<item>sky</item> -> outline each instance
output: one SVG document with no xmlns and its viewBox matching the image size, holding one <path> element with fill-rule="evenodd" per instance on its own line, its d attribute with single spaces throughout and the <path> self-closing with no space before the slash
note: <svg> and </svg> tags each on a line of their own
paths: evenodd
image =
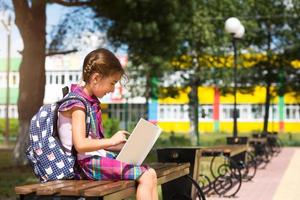
<svg viewBox="0 0 300 200">
<path fill-rule="evenodd" d="M 23 49 L 23 42 L 17 27 L 14 23 L 15 18 L 16 17 L 12 16 L 11 25 L 11 43 L 10 41 L 11 47 L 11 57 L 18 57 L 22 56 L 17 52 Z M 7 43 L 8 32 L 5 28 L 3 24 L 4 22 L 7 26 L 8 24 L 8 16 L 7 12 L 0 12 L 0 18 L 1 22 L 0 27 L 0 57 L 6 57 L 7 55 L 7 49 L 8 41 Z M 60 18 L 66 10 L 61 6 L 57 5 L 50 5 L 52 6 L 47 6 L 47 30 L 48 30 L 59 21 Z"/>
<path fill-rule="evenodd" d="M 57 4 L 50 4 L 52 5 L 47 5 L 46 11 L 47 17 L 46 28 L 48 33 L 57 23 L 58 25 L 59 21 L 65 13 L 69 12 L 69 8 L 64 7 Z M 17 52 L 23 50 L 23 42 L 17 27 L 14 23 L 15 18 L 12 15 L 11 26 L 11 57 L 21 57 L 20 53 Z M 7 47 L 8 41 L 7 43 L 8 32 L 7 32 L 3 23 L 8 24 L 8 19 L 7 12 L 0 12 L 0 22 L 1 20 L 0 27 L 0 57 L 7 57 Z"/>
</svg>

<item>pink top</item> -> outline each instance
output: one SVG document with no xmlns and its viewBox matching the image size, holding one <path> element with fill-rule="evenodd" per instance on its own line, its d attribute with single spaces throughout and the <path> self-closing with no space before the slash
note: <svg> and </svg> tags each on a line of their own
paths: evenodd
<svg viewBox="0 0 300 200">
<path fill-rule="evenodd" d="M 104 138 L 104 130 L 102 124 L 101 111 L 100 106 L 100 102 L 97 97 L 87 95 L 83 90 L 83 88 L 78 85 L 71 85 L 71 92 L 78 94 L 87 100 L 91 108 L 91 112 L 89 116 L 88 116 L 91 120 L 89 138 L 99 139 Z M 65 117 L 59 113 L 58 118 L 58 133 L 63 146 L 67 149 L 71 150 L 73 145 L 72 136 L 72 122 L 71 118 Z M 74 107 L 78 107 L 85 108 L 82 102 L 75 100 L 68 100 L 61 105 L 58 112 L 68 111 Z M 78 153 L 78 159 L 81 160 L 90 156 L 95 155 L 102 156 L 106 156 L 106 151 L 102 149 L 97 151 L 82 153 Z"/>
</svg>

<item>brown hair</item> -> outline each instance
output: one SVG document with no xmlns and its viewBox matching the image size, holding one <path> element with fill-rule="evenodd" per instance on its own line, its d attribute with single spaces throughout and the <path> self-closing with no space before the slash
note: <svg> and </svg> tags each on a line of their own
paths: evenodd
<svg viewBox="0 0 300 200">
<path fill-rule="evenodd" d="M 88 83 L 92 74 L 97 73 L 98 73 L 103 76 L 107 77 L 112 75 L 116 73 L 120 73 L 122 76 L 126 73 L 125 72 L 121 65 L 119 60 L 118 59 L 112 52 L 108 50 L 103 48 L 99 48 L 89 53 L 85 58 L 83 64 L 83 69 L 82 73 L 83 81 L 87 82 Z"/>
</svg>

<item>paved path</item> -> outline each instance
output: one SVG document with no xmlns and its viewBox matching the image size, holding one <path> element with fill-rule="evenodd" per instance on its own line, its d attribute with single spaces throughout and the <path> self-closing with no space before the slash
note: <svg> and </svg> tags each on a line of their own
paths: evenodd
<svg viewBox="0 0 300 200">
<path fill-rule="evenodd" d="M 265 169 L 258 169 L 256 175 L 251 182 L 243 182 L 240 190 L 235 197 L 231 198 L 224 198 L 215 196 L 206 198 L 209 200 L 228 200 L 232 199 L 237 200 L 299 200 L 300 198 L 300 148 L 283 148 L 282 152 L 276 157 L 272 158 L 271 162 L 267 165 Z"/>
</svg>

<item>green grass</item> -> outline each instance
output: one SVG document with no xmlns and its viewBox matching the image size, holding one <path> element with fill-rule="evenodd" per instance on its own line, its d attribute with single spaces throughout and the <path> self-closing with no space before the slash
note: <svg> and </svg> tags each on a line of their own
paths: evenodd
<svg viewBox="0 0 300 200">
<path fill-rule="evenodd" d="M 13 166 L 12 161 L 12 151 L 10 150 L 0 150 L 0 178 L 1 176 L 0 183 L 0 199 L 16 199 L 16 196 L 14 191 L 14 187 L 18 185 L 21 185 L 29 183 L 37 182 L 37 180 L 34 175 L 30 166 Z"/>
<path fill-rule="evenodd" d="M 187 133 L 173 133 L 163 132 L 160 136 L 158 140 L 155 145 L 155 147 L 176 146 L 196 146 L 191 143 L 190 135 Z M 221 133 L 200 133 L 199 137 L 200 142 L 200 146 L 211 146 L 223 144 L 226 144 L 226 137 L 231 137 L 232 135 L 233 134 Z M 242 134 L 239 136 L 251 136 L 250 132 L 249 134 Z M 299 140 L 300 142 L 300 137 Z"/>
</svg>

